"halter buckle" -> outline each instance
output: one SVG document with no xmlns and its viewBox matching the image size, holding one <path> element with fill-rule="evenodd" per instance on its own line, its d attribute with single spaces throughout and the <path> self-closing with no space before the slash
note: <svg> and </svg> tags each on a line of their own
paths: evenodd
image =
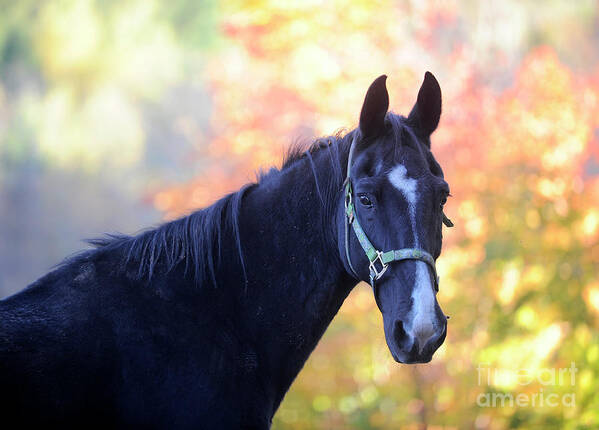
<svg viewBox="0 0 599 430">
<path fill-rule="evenodd" d="M 388 268 L 388 264 L 385 264 L 382 259 L 383 252 L 377 250 L 376 252 L 377 256 L 374 260 L 370 261 L 369 267 L 370 273 L 371 283 L 381 278 Z M 382 269 L 378 270 L 376 264 L 378 260 Z"/>
<path fill-rule="evenodd" d="M 348 223 L 351 224 L 352 224 L 354 219 L 354 215 L 353 211 L 348 211 L 350 212 L 345 212 L 347 213 Z"/>
<path fill-rule="evenodd" d="M 352 224 L 354 217 L 354 211 L 352 205 L 352 199 L 351 186 L 350 182 L 347 182 L 346 185 L 345 197 L 344 202 L 345 208 L 345 212 L 348 219 L 348 224 Z"/>
</svg>

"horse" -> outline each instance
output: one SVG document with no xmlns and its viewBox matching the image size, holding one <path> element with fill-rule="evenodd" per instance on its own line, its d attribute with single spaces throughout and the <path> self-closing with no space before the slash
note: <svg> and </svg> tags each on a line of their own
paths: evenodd
<svg viewBox="0 0 599 430">
<path fill-rule="evenodd" d="M 437 127 L 441 113 L 441 88 L 431 72 L 426 73 L 413 108 L 407 117 L 391 113 L 385 75 L 374 80 L 366 93 L 356 129 L 291 147 L 281 167 L 262 172 L 254 182 L 196 212 L 132 236 L 113 234 L 89 241 L 92 247 L 66 259 L 38 281 L 0 302 L 0 410 L 4 422 L 67 428 L 83 426 L 166 428 L 268 429 L 284 396 L 352 288 L 363 280 L 370 283 L 383 319 L 386 342 L 395 361 L 408 364 L 429 362 L 446 337 L 447 321 L 435 296 L 439 286 L 434 263 L 441 253 L 443 223 L 450 225 L 442 210 L 450 191 L 442 170 L 432 154 L 430 136 Z"/>
</svg>

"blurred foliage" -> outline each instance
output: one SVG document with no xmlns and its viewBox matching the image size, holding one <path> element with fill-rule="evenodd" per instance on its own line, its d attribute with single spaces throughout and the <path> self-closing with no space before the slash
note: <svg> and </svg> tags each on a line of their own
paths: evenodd
<svg viewBox="0 0 599 430">
<path fill-rule="evenodd" d="M 189 78 L 185 68 L 200 60 L 199 53 L 216 43 L 215 6 L 210 1 L 188 2 L 179 0 L 166 3 L 150 0 L 107 1 L 89 0 L 57 0 L 8 2 L 4 0 L 0 20 L 0 74 L 3 84 L 2 99 L 8 103 L 6 114 L 8 133 L 18 133 L 19 124 L 34 135 L 35 151 L 47 162 L 63 167 L 97 170 L 103 166 L 131 166 L 143 156 L 145 138 L 142 108 L 165 94 L 165 90 Z M 6 150 L 19 157 L 18 148 L 1 145 L 0 152 L 6 156 Z"/>
<path fill-rule="evenodd" d="M 448 338 L 429 365 L 409 366 L 394 363 L 385 344 L 381 318 L 368 287 L 360 284 L 352 293 L 289 392 L 275 418 L 274 429 L 389 428 L 599 428 L 599 397 L 594 394 L 599 378 L 599 63 L 598 7 L 596 2 L 534 1 L 473 2 L 303 1 L 231 0 L 214 7 L 204 2 L 102 2 L 18 2 L 0 17 L 2 55 L 1 154 L 27 158 L 33 147 L 48 161 L 68 169 L 80 164 L 92 169 L 104 162 L 125 166 L 141 156 L 148 141 L 139 104 L 160 100 L 168 89 L 197 76 L 210 89 L 211 117 L 206 128 L 183 114 L 172 120 L 185 139 L 203 144 L 196 146 L 197 178 L 176 188 L 167 187 L 153 196 L 153 204 L 169 218 L 207 204 L 248 181 L 256 169 L 277 163 L 289 141 L 332 133 L 341 126 L 355 126 L 365 90 L 375 76 L 386 72 L 393 111 L 406 114 L 413 104 L 424 70 L 431 70 L 441 82 L 444 98 L 443 115 L 432 146 L 454 194 L 446 209 L 457 227 L 445 231 L 444 250 L 437 266 L 441 279 L 440 304 L 450 316 Z M 575 406 L 480 407 L 479 396 L 488 393 L 535 395 L 574 394 Z M 576 379 L 543 384 L 541 378 L 548 370 L 569 368 L 573 361 L 577 367 Z M 513 374 L 524 370 L 536 380 L 521 386 Z M 16 77 L 25 75 L 34 91 L 24 91 Z M 499 370 L 480 380 L 479 367 Z"/>
<path fill-rule="evenodd" d="M 202 75 L 206 55 L 219 45 L 215 3 L 211 1 L 191 2 L 177 0 L 166 3 L 152 0 L 70 0 L 14 1 L 0 0 L 0 220 L 0 296 L 16 291 L 43 274 L 64 257 L 82 247 L 81 239 L 110 231 L 133 231 L 161 219 L 145 195 L 166 184 L 189 179 L 196 169 L 193 156 L 204 141 L 201 136 L 191 136 L 188 129 L 206 129 L 210 111 L 210 102 Z"/>
</svg>

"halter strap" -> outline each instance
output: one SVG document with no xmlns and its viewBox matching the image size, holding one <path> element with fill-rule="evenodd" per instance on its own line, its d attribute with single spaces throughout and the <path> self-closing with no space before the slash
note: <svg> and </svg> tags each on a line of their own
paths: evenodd
<svg viewBox="0 0 599 430">
<path fill-rule="evenodd" d="M 383 252 L 376 249 L 372 244 L 365 233 L 359 222 L 355 205 L 353 199 L 353 191 L 350 173 L 355 145 L 357 138 L 357 131 L 353 138 L 348 159 L 347 174 L 344 184 L 345 190 L 345 213 L 346 217 L 345 228 L 345 251 L 348 264 L 354 276 L 358 279 L 360 279 L 352 264 L 349 248 L 349 225 L 351 225 L 354 232 L 369 261 L 370 284 L 375 294 L 375 298 L 378 305 L 378 299 L 376 295 L 375 282 L 383 276 L 391 262 L 406 260 L 419 260 L 424 262 L 432 269 L 434 277 L 436 291 L 438 291 L 439 279 L 436 272 L 435 261 L 431 254 L 421 249 L 415 248 L 405 248 Z"/>
</svg>

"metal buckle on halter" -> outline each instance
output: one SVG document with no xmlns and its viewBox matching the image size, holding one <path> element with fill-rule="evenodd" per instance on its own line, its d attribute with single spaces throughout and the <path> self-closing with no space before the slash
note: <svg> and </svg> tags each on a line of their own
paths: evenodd
<svg viewBox="0 0 599 430">
<path fill-rule="evenodd" d="M 353 223 L 354 217 L 354 213 L 353 211 L 349 212 L 348 213 L 346 209 L 347 219 L 348 217 L 348 223 L 351 224 Z"/>
<path fill-rule="evenodd" d="M 352 224 L 354 217 L 354 210 L 348 211 L 348 209 L 352 203 L 352 199 L 351 188 L 350 182 L 346 183 L 346 189 L 344 202 L 345 208 L 345 212 L 348 219 L 348 224 Z"/>
<path fill-rule="evenodd" d="M 372 261 L 371 261 L 369 265 L 371 282 L 380 279 L 387 269 L 388 265 L 383 262 L 382 257 L 383 253 L 380 251 L 376 251 L 377 257 Z M 381 270 L 378 270 L 375 263 L 379 261 L 381 266 Z"/>
</svg>

